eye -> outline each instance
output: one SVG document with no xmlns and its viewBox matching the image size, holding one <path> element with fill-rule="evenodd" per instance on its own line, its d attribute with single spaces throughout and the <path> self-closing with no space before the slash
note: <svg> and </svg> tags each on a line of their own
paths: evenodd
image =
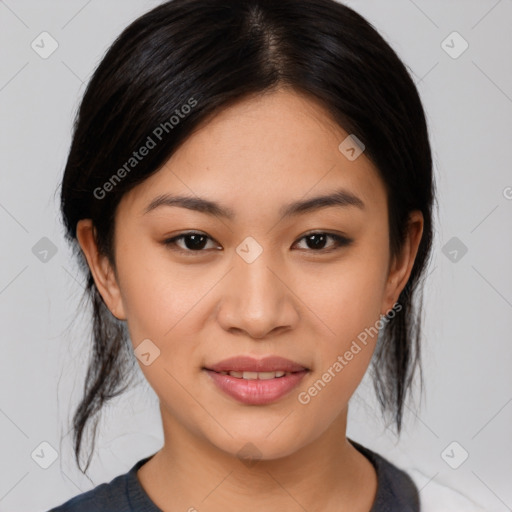
<svg viewBox="0 0 512 512">
<path fill-rule="evenodd" d="M 314 233 L 310 233 L 302 237 L 299 241 L 304 240 L 309 247 L 307 248 L 313 249 L 313 252 L 330 252 L 339 248 L 350 245 L 353 240 L 343 236 L 334 233 L 318 232 Z M 326 241 L 330 238 L 335 243 L 329 247 L 325 248 Z"/>
<path fill-rule="evenodd" d="M 330 252 L 337 249 L 351 244 L 353 240 L 337 234 L 324 232 L 310 233 L 300 238 L 299 241 L 305 240 L 307 245 L 306 249 L 310 249 L 314 252 Z M 177 251 L 185 253 L 202 252 L 207 248 L 208 242 L 214 240 L 205 234 L 198 232 L 186 232 L 163 241 L 164 246 L 170 246 Z M 325 247 L 326 243 L 330 238 L 333 242 L 330 247 Z M 184 243 L 181 245 L 177 242 Z"/>
<path fill-rule="evenodd" d="M 187 233 L 183 233 L 172 238 L 164 240 L 163 243 L 166 246 L 178 246 L 177 250 L 180 252 L 201 252 L 205 248 L 207 240 L 213 240 L 206 235 L 202 233 L 196 232 L 189 232 Z M 178 241 L 183 241 L 185 247 L 179 246 Z"/>
</svg>

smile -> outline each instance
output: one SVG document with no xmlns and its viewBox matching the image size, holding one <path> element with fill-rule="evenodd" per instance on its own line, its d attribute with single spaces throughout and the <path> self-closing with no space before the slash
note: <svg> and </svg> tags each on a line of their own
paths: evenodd
<svg viewBox="0 0 512 512">
<path fill-rule="evenodd" d="M 265 405 L 277 402 L 282 399 L 298 386 L 300 382 L 308 372 L 308 370 L 293 372 L 276 371 L 274 372 L 245 372 L 229 371 L 217 372 L 212 370 L 204 369 L 216 389 L 222 393 L 222 395 L 227 396 L 239 403 L 247 405 Z"/>
<path fill-rule="evenodd" d="M 243 371 L 245 372 L 232 371 L 228 372 L 224 371 L 222 372 L 217 372 L 223 375 L 229 375 L 233 377 L 248 380 L 269 380 L 275 378 L 280 378 L 284 376 L 288 375 L 292 372 L 279 371 L 273 372 L 255 372 Z"/>
</svg>

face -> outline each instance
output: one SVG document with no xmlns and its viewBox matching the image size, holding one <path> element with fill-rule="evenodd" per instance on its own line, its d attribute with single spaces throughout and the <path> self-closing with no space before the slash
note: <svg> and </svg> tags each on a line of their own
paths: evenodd
<svg viewBox="0 0 512 512">
<path fill-rule="evenodd" d="M 201 127 L 174 154 L 163 168 L 124 196 L 116 213 L 115 254 L 116 270 L 115 277 L 104 258 L 94 261 L 93 246 L 87 240 L 85 220 L 79 235 L 100 292 L 113 313 L 127 322 L 134 347 L 144 354 L 139 365 L 160 400 L 164 431 L 184 431 L 234 456 L 248 441 L 257 447 L 263 458 L 271 459 L 288 455 L 316 440 L 346 412 L 348 401 L 365 373 L 377 340 L 374 329 L 381 316 L 392 308 L 408 278 L 421 234 L 421 217 L 412 224 L 410 242 L 401 258 L 390 259 L 387 201 L 383 182 L 364 152 L 354 160 L 346 157 L 338 147 L 348 136 L 313 99 L 284 90 L 246 100 L 222 111 Z M 257 362 L 269 356 L 283 357 L 296 365 L 289 367 L 283 360 L 259 367 Z M 240 360 L 218 366 L 223 361 L 238 356 L 256 360 L 247 366 Z M 170 197 L 182 196 L 201 201 L 182 203 Z M 231 369 L 241 372 L 245 369 L 249 373 L 221 374 Z M 311 201 L 322 196 L 333 196 L 328 201 Z"/>
</svg>

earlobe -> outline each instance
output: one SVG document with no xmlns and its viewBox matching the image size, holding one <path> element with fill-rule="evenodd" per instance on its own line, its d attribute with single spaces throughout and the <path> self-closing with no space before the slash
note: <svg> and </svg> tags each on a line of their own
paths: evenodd
<svg viewBox="0 0 512 512">
<path fill-rule="evenodd" d="M 422 211 L 416 210 L 410 213 L 408 227 L 406 237 L 400 254 L 393 260 L 388 277 L 384 302 L 385 306 L 385 311 L 380 313 L 384 315 L 392 308 L 397 301 L 410 276 L 422 237 L 424 221 Z"/>
<path fill-rule="evenodd" d="M 106 255 L 99 253 L 96 238 L 96 232 L 91 219 L 82 219 L 77 224 L 77 228 L 76 232 L 78 241 L 87 261 L 97 288 L 105 303 L 113 315 L 120 320 L 126 320 L 120 289 L 114 271 Z"/>
</svg>

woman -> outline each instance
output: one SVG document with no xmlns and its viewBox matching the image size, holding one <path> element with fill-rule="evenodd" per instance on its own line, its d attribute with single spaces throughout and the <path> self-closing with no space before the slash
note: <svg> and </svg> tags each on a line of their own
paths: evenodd
<svg viewBox="0 0 512 512">
<path fill-rule="evenodd" d="M 346 437 L 348 402 L 371 363 L 375 387 L 384 414 L 392 415 L 400 434 L 404 401 L 419 363 L 420 310 L 412 305 L 432 247 L 434 189 L 431 153 L 423 108 L 413 81 L 398 56 L 366 20 L 349 8 L 332 0 L 247 0 L 175 0 L 160 5 L 131 24 L 112 45 L 92 77 L 80 106 L 62 185 L 62 211 L 67 234 L 86 273 L 93 310 L 94 347 L 83 398 L 74 416 L 75 452 L 78 465 L 84 429 L 106 402 L 126 389 L 134 356 L 159 399 L 164 436 L 162 449 L 136 463 L 129 472 L 68 501 L 53 511 L 264 510 L 352 511 L 419 510 L 418 490 L 407 474 L 376 453 Z"/>
</svg>

